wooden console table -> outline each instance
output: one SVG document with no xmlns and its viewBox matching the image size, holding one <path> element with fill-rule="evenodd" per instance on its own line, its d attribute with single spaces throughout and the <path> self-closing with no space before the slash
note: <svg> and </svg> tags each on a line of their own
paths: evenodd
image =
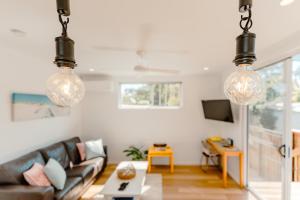
<svg viewBox="0 0 300 200">
<path fill-rule="evenodd" d="M 149 148 L 148 153 L 148 170 L 149 174 L 151 172 L 152 158 L 155 157 L 167 157 L 169 158 L 170 168 L 170 172 L 173 173 L 174 171 L 174 161 L 173 150 L 169 146 L 165 149 L 167 150 L 156 150 L 158 149 L 153 146 Z"/>
<path fill-rule="evenodd" d="M 227 187 L 227 165 L 228 157 L 239 157 L 239 162 L 240 180 L 240 187 L 243 188 L 244 186 L 244 170 L 243 172 L 244 167 L 243 160 L 244 162 L 244 157 L 243 152 L 234 147 L 223 147 L 221 143 L 222 142 L 215 142 L 209 139 L 207 141 L 209 145 L 211 145 L 214 150 L 220 154 L 222 158 L 223 180 L 224 187 Z"/>
</svg>

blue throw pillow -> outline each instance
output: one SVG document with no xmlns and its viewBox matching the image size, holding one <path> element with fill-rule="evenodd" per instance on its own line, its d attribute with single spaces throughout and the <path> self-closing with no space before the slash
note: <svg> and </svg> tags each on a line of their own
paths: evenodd
<svg viewBox="0 0 300 200">
<path fill-rule="evenodd" d="M 51 158 L 50 158 L 47 163 L 45 167 L 44 166 L 44 171 L 46 175 L 51 183 L 56 189 L 61 190 L 64 188 L 66 180 L 66 173 L 63 167 L 55 160 Z"/>
</svg>

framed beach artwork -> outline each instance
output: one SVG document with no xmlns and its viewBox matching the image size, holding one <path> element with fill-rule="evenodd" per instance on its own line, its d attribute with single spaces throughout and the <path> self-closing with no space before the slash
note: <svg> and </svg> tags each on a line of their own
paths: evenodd
<svg viewBox="0 0 300 200">
<path fill-rule="evenodd" d="M 15 121 L 22 121 L 38 119 L 55 117 L 62 116 L 66 116 L 70 115 L 70 108 L 66 107 L 60 107 L 52 103 L 49 98 L 45 95 L 36 94 L 16 93 L 12 93 L 12 120 Z"/>
</svg>

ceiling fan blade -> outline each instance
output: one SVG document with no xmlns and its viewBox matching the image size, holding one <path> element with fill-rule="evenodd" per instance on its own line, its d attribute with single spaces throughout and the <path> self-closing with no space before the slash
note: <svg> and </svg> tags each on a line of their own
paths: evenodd
<svg viewBox="0 0 300 200">
<path fill-rule="evenodd" d="M 95 74 L 90 74 L 84 73 L 79 75 L 82 80 L 85 81 L 99 81 L 110 80 L 113 78 L 110 75 L 101 73 Z"/>
<path fill-rule="evenodd" d="M 144 72 L 146 72 L 150 70 L 148 68 L 141 65 L 136 65 L 134 68 L 135 71 Z"/>
<path fill-rule="evenodd" d="M 148 67 L 149 71 L 153 72 L 166 73 L 173 74 L 177 74 L 181 72 L 179 70 L 169 69 L 155 68 L 149 67 L 149 69 Z"/>
<path fill-rule="evenodd" d="M 147 67 L 140 65 L 136 65 L 134 68 L 135 71 L 144 72 L 154 72 L 161 73 L 176 74 L 177 74 L 181 72 L 179 70 L 167 69 L 157 68 Z"/>
</svg>

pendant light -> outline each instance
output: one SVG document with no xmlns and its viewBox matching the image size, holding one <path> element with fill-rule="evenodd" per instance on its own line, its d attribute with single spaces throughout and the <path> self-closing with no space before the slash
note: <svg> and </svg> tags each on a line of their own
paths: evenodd
<svg viewBox="0 0 300 200">
<path fill-rule="evenodd" d="M 240 25 L 241 29 L 243 29 L 243 33 L 236 38 L 236 56 L 233 62 L 234 62 L 237 67 L 236 71 L 231 74 L 226 80 L 224 86 L 224 92 L 227 98 L 234 103 L 242 105 L 246 105 L 254 103 L 260 99 L 263 93 L 263 83 L 262 79 L 258 73 L 254 70 L 252 64 L 256 61 L 255 48 L 255 42 L 256 34 L 249 32 L 249 30 L 253 24 L 251 17 L 252 17 L 252 10 L 251 12 L 252 4 L 252 0 L 239 0 L 239 12 L 242 13 L 248 12 L 248 16 L 241 16 Z"/>
<path fill-rule="evenodd" d="M 57 0 L 57 9 L 59 20 L 62 26 L 62 35 L 55 38 L 56 46 L 56 55 L 54 63 L 56 64 L 59 69 L 57 73 L 49 77 L 46 84 L 46 91 L 47 95 L 52 102 L 58 106 L 69 107 L 73 106 L 79 103 L 83 98 L 85 94 L 85 88 L 83 83 L 81 79 L 74 73 L 74 69 L 76 66 L 74 55 L 74 41 L 68 37 L 67 31 L 67 27 L 69 22 L 70 10 L 69 0 Z M 67 16 L 66 20 L 62 19 Z"/>
</svg>

